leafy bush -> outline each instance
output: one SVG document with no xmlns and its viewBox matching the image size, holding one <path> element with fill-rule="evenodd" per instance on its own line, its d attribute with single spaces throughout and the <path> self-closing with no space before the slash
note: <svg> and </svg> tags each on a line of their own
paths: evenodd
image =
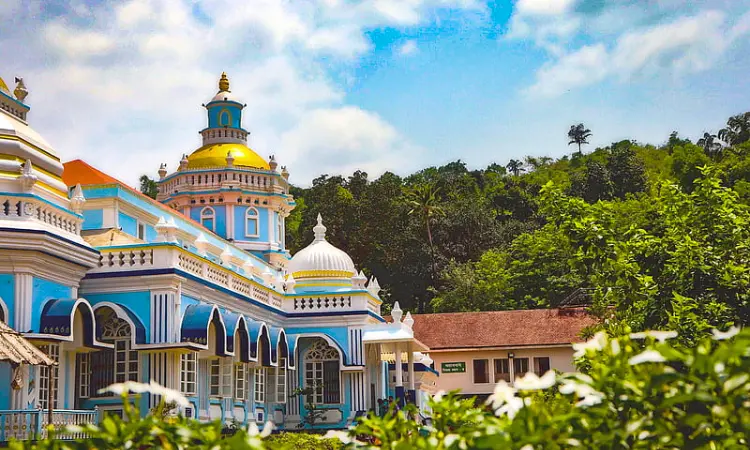
<svg viewBox="0 0 750 450">
<path fill-rule="evenodd" d="M 750 432 L 750 330 L 740 332 L 735 327 L 726 332 L 712 331 L 712 337 L 700 340 L 695 347 L 681 346 L 675 332 L 640 332 L 611 338 L 601 331 L 588 342 L 576 345 L 576 356 L 586 373 L 527 375 L 512 386 L 499 382 L 487 404 L 477 407 L 471 399 L 463 399 L 455 393 L 437 395 L 430 403 L 432 423 L 423 427 L 408 417 L 414 413 L 413 407 L 381 417 L 368 416 L 347 432 L 329 432 L 326 438 L 310 434 L 283 433 L 270 436 L 270 423 L 261 434 L 255 425 L 240 429 L 230 437 L 222 437 L 220 422 L 202 423 L 180 417 L 153 414 L 139 419 L 137 410 L 126 402 L 128 391 L 145 392 L 144 385 L 115 386 L 113 391 L 122 393 L 126 420 L 113 416 L 105 417 L 99 426 L 67 427 L 59 432 L 87 433 L 89 438 L 71 442 L 56 439 L 10 444 L 13 449 L 107 449 L 120 448 L 143 449 L 318 449 L 333 450 L 358 447 L 401 449 L 518 449 L 522 450 L 584 448 L 631 449 L 746 449 Z M 151 385 L 150 390 L 179 405 L 183 400 L 173 391 Z"/>
<path fill-rule="evenodd" d="M 714 331 L 714 338 L 702 340 L 694 349 L 672 344 L 675 332 L 656 332 L 636 333 L 612 340 L 600 332 L 588 343 L 578 345 L 577 355 L 586 361 L 588 372 L 557 375 L 551 372 L 541 377 L 531 374 L 516 382 L 515 389 L 504 382 L 499 383 L 488 402 L 488 409 L 477 408 L 454 393 L 436 396 L 431 403 L 432 425 L 424 427 L 406 419 L 408 411 L 384 418 L 370 416 L 361 422 L 344 437 L 350 447 L 361 445 L 353 440 L 356 436 L 366 436 L 382 448 L 399 449 L 555 449 L 578 448 L 635 449 L 714 449 L 747 448 L 750 423 L 750 332 L 743 332 L 732 339 L 735 329 L 725 333 Z"/>
</svg>

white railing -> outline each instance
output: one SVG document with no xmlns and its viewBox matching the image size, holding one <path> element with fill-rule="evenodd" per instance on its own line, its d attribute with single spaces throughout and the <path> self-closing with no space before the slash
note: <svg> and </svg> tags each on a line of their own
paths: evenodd
<svg viewBox="0 0 750 450">
<path fill-rule="evenodd" d="M 9 195 L 2 195 L 0 198 L 0 219 L 25 221 L 25 220 L 38 222 L 74 235 L 79 235 L 82 220 L 79 216 L 66 212 L 39 199 L 31 197 L 21 197 Z"/>
<path fill-rule="evenodd" d="M 12 439 L 19 440 L 29 440 L 47 437 L 48 411 L 38 409 L 36 410 L 0 410 L 0 442 L 6 442 Z M 97 424 L 99 417 L 98 410 L 53 410 L 52 423 L 57 430 L 67 425 L 74 425 Z M 77 439 L 86 437 L 85 433 L 69 433 L 65 434 L 56 434 L 57 439 Z"/>
<path fill-rule="evenodd" d="M 175 268 L 244 296 L 272 306 L 281 310 L 283 303 L 283 294 L 264 288 L 229 268 L 212 263 L 178 246 L 159 244 L 158 246 L 140 245 L 115 248 L 102 248 L 98 249 L 101 253 L 99 266 L 91 272 L 134 271 L 153 269 Z"/>
</svg>

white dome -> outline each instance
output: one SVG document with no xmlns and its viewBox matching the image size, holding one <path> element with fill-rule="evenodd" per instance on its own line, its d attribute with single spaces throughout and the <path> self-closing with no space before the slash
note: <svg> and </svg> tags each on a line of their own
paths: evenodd
<svg viewBox="0 0 750 450">
<path fill-rule="evenodd" d="M 325 240 L 326 227 L 322 225 L 322 218 L 318 214 L 318 223 L 313 229 L 315 233 L 315 239 L 311 244 L 294 255 L 288 264 L 288 271 L 295 279 L 308 278 L 350 278 L 356 274 L 355 264 L 347 253 L 337 248 Z"/>
<path fill-rule="evenodd" d="M 228 91 L 220 91 L 212 98 L 211 102 L 222 101 L 237 101 L 234 97 L 232 93 Z"/>
</svg>

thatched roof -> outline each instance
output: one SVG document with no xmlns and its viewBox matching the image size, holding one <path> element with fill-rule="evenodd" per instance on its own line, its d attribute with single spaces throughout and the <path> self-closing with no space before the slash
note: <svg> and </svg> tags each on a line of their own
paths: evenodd
<svg viewBox="0 0 750 450">
<path fill-rule="evenodd" d="M 0 321 L 0 361 L 3 361 L 18 364 L 43 365 L 48 366 L 55 365 L 55 362 L 39 349 L 28 341 L 18 332 L 14 330 L 4 323 Z"/>
</svg>

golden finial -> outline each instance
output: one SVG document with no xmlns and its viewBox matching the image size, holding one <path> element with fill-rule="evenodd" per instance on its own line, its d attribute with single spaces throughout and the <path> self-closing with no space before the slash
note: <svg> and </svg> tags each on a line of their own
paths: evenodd
<svg viewBox="0 0 750 450">
<path fill-rule="evenodd" d="M 222 72 L 221 78 L 219 81 L 219 91 L 229 92 L 229 81 L 227 76 L 225 72 Z"/>
<path fill-rule="evenodd" d="M 15 80 L 17 84 L 14 93 L 15 97 L 21 102 L 23 102 L 27 96 L 28 92 L 22 78 L 16 77 L 15 76 Z"/>
</svg>

